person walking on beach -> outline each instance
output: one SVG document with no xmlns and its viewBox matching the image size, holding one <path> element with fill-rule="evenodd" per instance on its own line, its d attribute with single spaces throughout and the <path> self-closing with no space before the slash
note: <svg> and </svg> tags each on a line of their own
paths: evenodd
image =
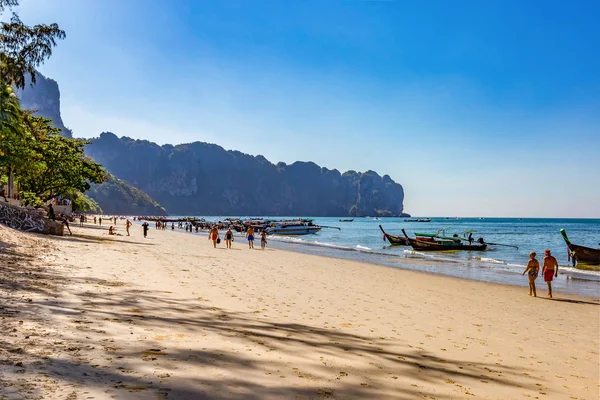
<svg viewBox="0 0 600 400">
<path fill-rule="evenodd" d="M 61 219 L 62 222 L 65 227 L 66 225 L 67 231 L 68 229 L 69 235 L 71 235 L 72 237 L 72 233 L 70 229 L 68 217 L 63 215 Z"/>
<path fill-rule="evenodd" d="M 539 263 L 536 257 L 536 253 L 531 251 L 530 255 L 530 259 L 525 270 L 522 274 L 528 273 L 529 287 L 529 295 L 532 296 L 537 297 L 535 284 L 535 280 L 538 276 L 539 270 Z"/>
<path fill-rule="evenodd" d="M 149 229 L 149 225 L 147 221 L 146 221 L 142 224 L 143 230 L 143 234 L 145 239 L 147 237 L 148 229 Z"/>
<path fill-rule="evenodd" d="M 101 227 L 102 221 L 102 217 L 99 217 L 98 222 L 99 220 L 99 224 Z"/>
<path fill-rule="evenodd" d="M 232 249 L 233 234 L 230 227 L 228 229 L 225 234 L 226 246 L 226 248 Z M 197 226 L 196 227 L 197 229 Z"/>
<path fill-rule="evenodd" d="M 49 205 L 48 214 L 48 218 L 52 220 L 55 220 L 56 218 L 55 212 L 52 204 Z"/>
<path fill-rule="evenodd" d="M 266 246 L 267 242 L 266 237 L 266 231 L 263 229 L 261 232 L 261 249 L 264 250 Z"/>
<path fill-rule="evenodd" d="M 215 224 L 209 232 L 209 239 L 213 241 L 213 245 L 215 249 L 216 248 L 218 237 L 219 239 L 219 233 L 217 228 Z"/>
<path fill-rule="evenodd" d="M 85 218 L 83 214 L 81 215 L 80 216 L 80 225 L 81 227 L 85 225 L 84 224 Z"/>
<path fill-rule="evenodd" d="M 93 219 L 94 220 L 94 224 L 98 223 L 97 222 L 97 218 L 95 215 Z"/>
<path fill-rule="evenodd" d="M 558 263 L 555 257 L 552 256 L 550 250 L 546 248 L 545 252 L 545 256 L 543 262 L 543 274 L 544 280 L 548 286 L 548 293 L 547 298 L 552 298 L 552 290 L 551 283 L 554 277 L 558 277 Z"/>
<path fill-rule="evenodd" d="M 132 224 L 133 223 L 128 220 L 130 219 L 127 219 L 126 222 L 126 228 L 127 236 L 130 236 L 129 228 L 130 228 Z"/>
<path fill-rule="evenodd" d="M 252 249 L 253 249 L 254 234 L 254 230 L 253 227 L 250 226 L 247 231 L 246 234 L 247 240 L 248 238 L 249 248 Z"/>
</svg>

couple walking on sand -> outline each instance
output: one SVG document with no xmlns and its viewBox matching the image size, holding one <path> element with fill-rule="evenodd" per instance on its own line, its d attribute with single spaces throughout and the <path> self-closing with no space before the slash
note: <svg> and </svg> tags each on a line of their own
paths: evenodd
<svg viewBox="0 0 600 400">
<path fill-rule="evenodd" d="M 246 233 L 246 237 L 248 241 L 249 247 L 251 249 L 255 248 L 254 247 L 255 232 L 253 227 L 249 227 Z M 264 250 L 267 243 L 266 236 L 266 231 L 263 229 L 261 232 L 261 249 L 263 249 Z"/>
<path fill-rule="evenodd" d="M 209 234 L 209 240 L 212 240 L 215 249 L 220 242 L 221 241 L 219 232 L 217 226 L 215 225 L 210 229 Z M 225 234 L 225 237 L 226 247 L 230 249 L 232 248 L 233 237 L 233 233 L 229 227 Z"/>
<path fill-rule="evenodd" d="M 212 242 L 215 249 L 220 242 L 220 237 L 218 229 L 216 225 L 210 229 L 208 239 L 214 241 Z M 246 237 L 248 240 L 250 250 L 254 248 L 254 237 L 255 233 L 253 228 L 251 226 L 246 233 Z M 232 248 L 233 234 L 230 227 L 225 234 L 226 244 L 227 248 Z M 263 230 L 261 233 L 261 247 L 263 251 L 267 243 L 266 238 L 266 232 Z"/>
<path fill-rule="evenodd" d="M 547 298 L 552 298 L 552 290 L 551 283 L 554 277 L 558 277 L 558 263 L 555 257 L 551 256 L 551 250 L 545 249 L 545 256 L 543 260 L 542 274 L 548 286 L 548 293 Z M 539 272 L 540 267 L 535 252 L 530 252 L 530 259 L 523 274 L 528 273 L 529 285 L 529 295 L 532 296 L 537 297 L 535 282 Z"/>
</svg>

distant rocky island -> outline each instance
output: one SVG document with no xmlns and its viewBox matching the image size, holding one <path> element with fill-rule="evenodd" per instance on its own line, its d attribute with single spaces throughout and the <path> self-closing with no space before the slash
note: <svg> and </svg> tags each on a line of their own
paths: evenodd
<svg viewBox="0 0 600 400">
<path fill-rule="evenodd" d="M 218 145 L 200 142 L 176 145 L 160 145 L 144 140 L 136 140 L 104 131 L 86 147 L 86 153 L 104 166 L 112 175 L 109 181 L 92 187 L 86 194 L 97 202 L 105 213 L 114 214 L 163 215 L 167 213 L 173 215 L 324 216 L 403 216 L 404 189 L 387 175 L 381 176 L 373 171 L 359 172 L 353 171 L 341 172 L 320 167 L 312 162 L 272 163 L 262 156 L 254 156 L 222 148 Z M 38 115 L 53 119 L 55 125 L 62 129 L 62 134 L 71 138 L 72 132 L 64 126 L 60 113 L 60 94 L 57 83 L 39 74 L 35 87 L 28 86 L 19 94 L 23 107 L 36 110 Z"/>
</svg>

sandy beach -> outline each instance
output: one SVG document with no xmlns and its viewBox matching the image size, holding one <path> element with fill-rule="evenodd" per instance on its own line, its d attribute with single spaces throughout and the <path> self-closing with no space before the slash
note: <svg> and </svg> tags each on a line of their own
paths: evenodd
<svg viewBox="0 0 600 400">
<path fill-rule="evenodd" d="M 556 293 L 554 300 L 528 297 L 525 276 L 522 287 L 484 283 L 278 250 L 250 250 L 242 237 L 237 236 L 232 249 L 213 248 L 205 234 L 189 235 L 151 228 L 145 240 L 139 226 L 132 227 L 132 237 L 107 235 L 107 226 L 72 227 L 73 236 L 51 237 L 19 232 L 0 226 L 0 399 L 320 399 L 599 399 L 600 301 Z M 538 295 L 545 296 L 545 284 L 538 278 Z M 117 231 L 124 235 L 124 224 L 120 220 Z"/>
</svg>

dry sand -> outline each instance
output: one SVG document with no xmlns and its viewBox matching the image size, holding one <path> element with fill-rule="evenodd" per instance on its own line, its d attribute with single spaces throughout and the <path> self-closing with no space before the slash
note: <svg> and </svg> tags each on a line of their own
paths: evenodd
<svg viewBox="0 0 600 400">
<path fill-rule="evenodd" d="M 526 287 L 516 287 L 483 283 L 277 250 L 250 250 L 239 236 L 231 249 L 213 249 L 205 234 L 190 235 L 150 229 L 148 240 L 143 238 L 139 225 L 132 228 L 133 236 L 108 236 L 106 227 L 73 227 L 73 237 L 46 237 L 16 232 L 0 225 L 0 398 L 91 399 L 365 399 L 599 399 L 599 301 L 555 294 L 556 301 L 528 297 Z"/>
</svg>

